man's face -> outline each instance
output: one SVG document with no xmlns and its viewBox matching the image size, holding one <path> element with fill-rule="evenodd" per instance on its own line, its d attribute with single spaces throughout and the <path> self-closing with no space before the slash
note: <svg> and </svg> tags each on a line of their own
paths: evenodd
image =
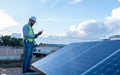
<svg viewBox="0 0 120 75">
<path fill-rule="evenodd" d="M 30 19 L 30 21 L 29 21 L 31 26 L 33 26 L 35 23 L 35 21 Z"/>
</svg>

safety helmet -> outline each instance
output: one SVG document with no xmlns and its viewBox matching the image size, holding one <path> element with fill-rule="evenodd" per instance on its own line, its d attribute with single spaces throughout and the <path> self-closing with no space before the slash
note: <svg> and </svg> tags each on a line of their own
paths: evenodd
<svg viewBox="0 0 120 75">
<path fill-rule="evenodd" d="M 29 18 L 30 21 L 30 19 L 36 22 L 36 17 L 33 16 Z"/>
</svg>

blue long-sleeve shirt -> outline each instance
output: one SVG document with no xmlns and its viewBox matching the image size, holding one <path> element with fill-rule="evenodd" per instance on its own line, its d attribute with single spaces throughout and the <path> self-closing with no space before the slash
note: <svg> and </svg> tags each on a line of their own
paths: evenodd
<svg viewBox="0 0 120 75">
<path fill-rule="evenodd" d="M 24 24 L 23 31 L 23 35 L 24 39 L 31 38 L 36 38 L 36 34 L 29 34 L 29 26 L 28 25 L 30 24 L 26 24 L 25 26 Z M 33 30 L 33 32 L 34 32 L 34 31 Z"/>
</svg>

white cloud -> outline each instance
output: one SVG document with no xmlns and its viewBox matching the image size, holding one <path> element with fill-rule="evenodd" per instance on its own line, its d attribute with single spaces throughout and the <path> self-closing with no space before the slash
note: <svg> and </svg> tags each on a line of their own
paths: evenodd
<svg viewBox="0 0 120 75">
<path fill-rule="evenodd" d="M 80 38 L 84 37 L 86 33 L 85 34 L 84 30 L 78 30 L 76 26 L 71 25 L 69 28 L 69 30 L 66 35 L 67 37 L 76 38 Z"/>
<path fill-rule="evenodd" d="M 69 27 L 69 30 L 66 34 L 67 37 L 70 37 L 82 39 L 89 39 L 87 40 L 92 39 L 96 39 L 94 40 L 99 39 L 100 39 L 104 37 L 106 35 L 110 36 L 108 35 L 120 34 L 120 7 L 117 8 L 112 10 L 111 15 L 104 18 L 102 19 L 105 21 L 101 22 L 98 22 L 94 20 L 86 21 L 82 22 L 77 26 L 73 25 Z"/>
<path fill-rule="evenodd" d="M 2 29 L 6 27 L 17 25 L 19 24 L 8 14 L 3 10 L 0 10 L 0 28 Z"/>
<path fill-rule="evenodd" d="M 117 8 L 112 10 L 112 15 L 110 16 L 114 19 L 120 19 L 120 7 Z"/>
<path fill-rule="evenodd" d="M 73 32 L 75 31 L 76 27 L 73 25 L 72 24 L 69 28 L 70 31 Z"/>
<path fill-rule="evenodd" d="M 90 37 L 92 33 L 102 27 L 100 26 L 102 25 L 95 25 L 97 24 L 95 20 L 89 20 L 91 21 L 86 21 L 82 22 L 77 26 L 72 25 L 72 26 L 69 27 L 69 30 L 66 34 L 67 38 L 68 37 L 76 38 L 83 39 L 86 37 L 88 37 L 88 34 Z M 100 30 L 99 31 L 100 33 Z"/>
<path fill-rule="evenodd" d="M 118 0 L 119 1 L 120 3 L 120 0 Z"/>
<path fill-rule="evenodd" d="M 104 22 L 107 27 L 108 27 L 108 30 L 113 32 L 117 34 L 119 34 L 120 32 L 120 13 L 119 15 L 120 11 L 120 7 L 117 8 L 112 10 L 111 16 L 109 16 L 105 17 Z"/>
</svg>

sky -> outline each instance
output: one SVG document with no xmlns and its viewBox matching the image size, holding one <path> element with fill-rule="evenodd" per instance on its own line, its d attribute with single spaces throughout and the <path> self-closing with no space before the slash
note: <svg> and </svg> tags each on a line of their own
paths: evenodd
<svg viewBox="0 0 120 75">
<path fill-rule="evenodd" d="M 20 33 L 22 36 L 22 27 L 26 24 L 28 23 L 28 19 L 32 16 L 35 16 L 37 19 L 37 23 L 33 26 L 35 33 L 36 33 L 41 30 L 44 30 L 43 34 L 39 37 L 44 37 L 53 36 L 70 38 L 82 40 L 97 40 L 105 38 L 112 35 L 119 35 L 120 33 L 120 0 L 0 0 L 0 34 L 3 35 L 9 35 L 13 33 Z"/>
</svg>

